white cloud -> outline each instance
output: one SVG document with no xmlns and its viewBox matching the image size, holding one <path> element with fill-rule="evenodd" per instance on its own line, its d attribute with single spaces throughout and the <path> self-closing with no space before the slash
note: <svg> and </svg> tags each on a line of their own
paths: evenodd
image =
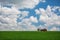
<svg viewBox="0 0 60 40">
<path fill-rule="evenodd" d="M 52 31 L 59 31 L 59 28 L 53 27 L 49 30 Z"/>
<path fill-rule="evenodd" d="M 36 17 L 31 16 L 30 18 L 25 18 L 20 22 L 18 24 L 19 27 L 23 27 L 21 28 L 25 31 L 36 31 L 37 27 L 34 25 L 32 25 L 32 22 L 37 23 L 38 21 Z"/>
<path fill-rule="evenodd" d="M 39 18 L 40 21 L 45 23 L 47 27 L 51 27 L 49 26 L 53 27 L 54 24 L 56 27 L 60 26 L 60 16 L 59 16 L 53 11 L 51 10 L 54 9 L 55 10 L 60 8 L 56 7 L 52 7 L 48 5 L 46 9 L 46 10 L 42 8 L 39 8 L 39 10 L 37 9 L 35 10 L 36 14 L 39 14 L 40 16 L 40 20 Z M 36 12 L 36 10 L 37 10 L 37 11 Z"/>
<path fill-rule="evenodd" d="M 17 15 L 20 14 L 20 11 L 13 7 L 11 8 L 3 7 L 1 8 L 0 6 L 0 24 L 1 22 L 0 26 L 0 30 L 13 30 L 14 29 L 15 30 L 16 25 L 17 27 L 17 21 L 16 21 L 18 17 Z"/>
<path fill-rule="evenodd" d="M 40 21 L 47 22 L 49 18 L 48 17 L 48 16 L 41 15 L 40 17 Z"/>
<path fill-rule="evenodd" d="M 35 10 L 36 14 L 40 14 L 46 16 L 46 15 L 51 16 L 52 14 L 51 9 L 52 8 L 48 5 L 46 9 L 46 10 L 43 8 L 39 8 L 39 10 L 37 9 Z"/>
<path fill-rule="evenodd" d="M 15 7 L 22 8 L 33 8 L 40 2 L 45 2 L 45 0 L 0 0 L 0 3 L 1 1 L 3 5 L 7 4 L 11 4 L 15 6 Z"/>
<path fill-rule="evenodd" d="M 34 30 L 32 31 L 36 30 L 36 27 L 33 25 L 32 24 L 33 21 L 34 23 L 38 22 L 37 18 L 32 16 L 29 18 L 24 18 L 26 15 L 27 17 L 29 12 L 27 11 L 19 11 L 17 8 L 13 7 L 9 8 L 7 7 L 3 7 L 1 8 L 0 6 L 0 31 L 13 31 L 11 30 L 16 31 L 30 31 Z M 21 22 L 17 22 L 17 18 L 21 18 L 23 20 Z M 19 16 L 21 13 L 22 17 Z"/>
<path fill-rule="evenodd" d="M 35 10 L 36 14 L 40 14 L 40 11 L 37 9 Z"/>
<path fill-rule="evenodd" d="M 32 22 L 36 22 L 37 24 L 38 21 L 36 17 L 31 16 L 30 19 Z"/>
<path fill-rule="evenodd" d="M 19 15 L 23 15 L 18 19 L 23 19 L 24 17 L 28 16 L 29 12 L 30 11 L 21 11 L 21 14 Z"/>
<path fill-rule="evenodd" d="M 15 4 L 16 4 L 16 7 L 20 7 L 20 8 L 34 8 L 36 4 L 37 5 L 39 3 L 39 0 L 22 0 L 22 1 L 20 0 L 20 1 L 17 0 L 14 1 Z M 20 2 L 21 1 L 21 2 Z"/>
<path fill-rule="evenodd" d="M 44 3 L 45 2 L 47 1 L 45 0 L 39 0 Z"/>
<path fill-rule="evenodd" d="M 28 16 L 28 13 L 29 13 L 28 11 L 20 11 L 17 8 L 31 8 L 31 9 L 34 8 L 39 2 L 45 2 L 45 0 L 0 0 L 0 29 L 1 31 L 6 30 L 6 31 L 9 30 L 9 31 L 16 30 L 16 31 L 24 30 L 25 31 L 26 30 L 27 31 L 27 30 L 30 30 L 31 31 L 31 30 L 36 30 L 36 26 L 32 25 L 32 22 L 37 23 L 38 21 L 36 17 L 32 16 L 30 18 L 24 18 L 24 17 Z M 21 22 L 17 22 L 17 18 L 19 18 L 23 20 Z M 5 7 L 5 6 L 11 6 L 11 8 L 8 7 Z M 21 14 L 22 16 L 20 16 Z M 4 6 L 4 7 L 3 6 Z"/>
<path fill-rule="evenodd" d="M 28 30 L 32 31 L 30 30 L 36 30 L 38 28 L 34 25 L 32 25 L 32 22 L 37 23 L 38 21 L 36 17 L 32 16 L 29 18 L 25 18 L 23 17 L 28 16 L 29 12 L 27 11 L 20 11 L 16 8 L 33 8 L 40 2 L 47 2 L 44 0 L 0 0 L 0 30 L 7 30 L 5 31 L 10 30 L 23 31 L 21 30 L 25 31 L 26 30 L 27 31 Z M 44 26 L 47 27 L 51 26 L 53 28 L 50 30 L 58 30 L 57 26 L 60 26 L 60 16 L 56 15 L 57 14 L 53 12 L 57 9 L 60 11 L 60 7 L 55 7 L 57 6 L 53 7 L 52 7 L 48 5 L 46 9 L 46 10 L 43 8 L 39 8 L 39 11 L 38 9 L 34 10 L 37 12 L 35 13 L 40 15 L 40 17 L 39 21 L 44 22 L 46 24 Z M 5 7 L 3 7 L 3 5 L 11 5 L 12 7 L 11 8 Z M 18 17 L 21 19 L 23 20 L 21 22 L 17 22 L 17 20 Z M 22 16 L 21 17 L 17 16 L 21 14 Z M 1 2 L 2 3 L 2 9 L 1 6 Z M 43 27 L 42 25 L 39 26 Z M 52 12 L 52 10 L 53 10 L 53 11 Z M 56 27 L 55 28 L 55 26 L 56 26 Z"/>
<path fill-rule="evenodd" d="M 54 6 L 52 10 L 55 11 L 56 11 L 56 9 L 60 10 L 60 7 L 58 6 Z"/>
<path fill-rule="evenodd" d="M 18 26 L 22 28 L 21 30 L 26 31 L 35 31 L 37 29 L 36 26 L 32 25 L 32 20 L 31 22 L 30 18 L 27 18 L 23 19 L 20 23 L 19 21 Z M 19 28 L 19 30 L 20 30 L 20 29 Z"/>
</svg>

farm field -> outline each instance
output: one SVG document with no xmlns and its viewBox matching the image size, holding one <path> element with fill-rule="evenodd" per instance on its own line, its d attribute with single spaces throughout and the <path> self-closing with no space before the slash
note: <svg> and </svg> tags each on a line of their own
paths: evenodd
<svg viewBox="0 0 60 40">
<path fill-rule="evenodd" d="M 58 31 L 52 31 L 44 32 L 32 31 L 0 31 L 0 40 L 60 40 L 60 32 Z"/>
</svg>

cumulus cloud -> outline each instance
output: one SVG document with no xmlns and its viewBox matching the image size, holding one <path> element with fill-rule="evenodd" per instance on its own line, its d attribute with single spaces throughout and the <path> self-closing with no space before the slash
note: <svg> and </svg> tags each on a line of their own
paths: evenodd
<svg viewBox="0 0 60 40">
<path fill-rule="evenodd" d="M 19 19 L 23 19 L 24 17 L 28 16 L 29 12 L 30 11 L 21 11 L 21 13 Z"/>
<path fill-rule="evenodd" d="M 21 31 L 23 29 L 25 31 L 36 31 L 36 29 L 37 29 L 35 25 L 32 25 L 32 22 L 37 23 L 38 21 L 36 17 L 31 16 L 30 18 L 25 18 L 20 22 L 17 24 L 19 27 L 22 27 Z"/>
<path fill-rule="evenodd" d="M 53 27 L 49 30 L 52 31 L 59 31 L 59 28 L 55 27 Z"/>
<path fill-rule="evenodd" d="M 3 31 L 5 30 L 8 31 L 6 30 L 10 31 L 14 30 L 15 31 L 32 31 L 33 30 L 34 31 L 38 28 L 36 26 L 31 23 L 38 23 L 40 21 L 41 22 L 45 23 L 43 24 L 45 25 L 41 25 L 38 27 L 45 28 L 46 26 L 47 30 L 50 26 L 52 28 L 49 30 L 53 31 L 60 30 L 58 27 L 60 26 L 60 16 L 58 16 L 55 12 L 58 8 L 59 13 L 60 11 L 60 7 L 58 6 L 56 6 L 52 7 L 48 5 L 46 9 L 42 8 L 37 9 L 35 10 L 36 14 L 40 15 L 39 21 L 38 21 L 36 17 L 32 16 L 29 17 L 30 18 L 26 18 L 24 17 L 28 16 L 29 12 L 30 11 L 21 11 L 17 9 L 20 8 L 20 9 L 27 8 L 31 8 L 31 9 L 35 7 L 39 2 L 47 2 L 44 0 L 0 0 L 0 30 Z M 18 17 L 20 20 L 21 18 L 21 22 L 17 22 Z M 5 6 L 11 6 L 11 8 L 7 7 Z"/>
<path fill-rule="evenodd" d="M 58 6 L 54 6 L 52 10 L 55 11 L 58 9 L 59 11 L 60 9 L 60 7 Z"/>
<path fill-rule="evenodd" d="M 0 0 L 0 3 L 1 1 L 3 5 L 7 4 L 12 5 L 18 8 L 33 8 L 40 2 L 45 2 L 45 0 Z"/>
<path fill-rule="evenodd" d="M 54 8 L 56 7 L 52 7 L 48 5 L 46 9 L 46 10 L 42 8 L 39 8 L 39 10 L 37 9 L 35 10 L 36 14 L 39 14 L 40 16 L 40 20 L 39 18 L 40 21 L 45 23 L 47 25 L 44 25 L 48 27 L 52 26 L 50 27 L 56 26 L 56 27 L 60 26 L 60 16 L 57 15 L 53 10 L 59 9 L 59 7 Z"/>
<path fill-rule="evenodd" d="M 17 15 L 21 12 L 15 8 L 11 7 L 13 8 L 2 7 L 2 9 L 0 6 L 0 30 L 8 30 L 9 28 L 13 30 L 15 26 L 16 28 L 17 25 L 17 21 L 16 21 L 18 17 Z"/>
<path fill-rule="evenodd" d="M 5 31 L 3 30 L 8 31 L 13 31 L 11 30 L 17 31 L 22 30 L 20 29 L 25 30 L 21 27 L 23 26 L 19 27 L 21 26 L 18 26 L 17 18 L 20 17 L 18 15 L 22 14 L 22 17 L 20 18 L 23 18 L 28 15 L 28 12 L 27 11 L 23 11 L 23 12 L 18 10 L 18 9 L 14 7 L 10 8 L 4 7 L 1 8 L 0 6 L 0 31 Z M 26 19 L 25 21 L 27 21 Z"/>
<path fill-rule="evenodd" d="M 32 22 L 36 22 L 37 24 L 38 21 L 36 17 L 31 16 L 30 19 Z"/>
<path fill-rule="evenodd" d="M 34 8 L 36 4 L 37 5 L 39 2 L 39 0 L 18 0 L 20 1 L 16 0 L 14 2 L 12 2 L 18 6 L 15 7 L 26 8 Z"/>
<path fill-rule="evenodd" d="M 36 30 L 36 26 L 32 25 L 32 22 L 37 23 L 38 21 L 36 17 L 32 16 L 29 18 L 24 18 L 26 15 L 27 17 L 29 12 L 27 11 L 20 11 L 15 7 L 7 8 L 9 7 L 3 7 L 2 5 L 2 9 L 0 6 L 0 31 L 13 31 L 11 30 L 16 31 L 26 31 L 31 30 L 29 31 Z M 17 18 L 23 19 L 22 20 L 21 22 L 17 22 Z M 23 16 L 20 16 L 21 15 Z"/>
</svg>

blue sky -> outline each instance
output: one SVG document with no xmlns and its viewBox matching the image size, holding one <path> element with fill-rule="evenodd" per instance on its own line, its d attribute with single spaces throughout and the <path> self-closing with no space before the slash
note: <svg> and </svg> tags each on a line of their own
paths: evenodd
<svg viewBox="0 0 60 40">
<path fill-rule="evenodd" d="M 1 15 L 0 15 L 0 25 L 1 27 L 0 28 L 1 30 L 6 30 L 6 31 L 9 30 L 10 31 L 14 30 L 14 31 L 17 30 L 17 31 L 36 31 L 37 30 L 37 28 L 46 28 L 48 31 L 60 31 L 60 0 L 11 0 L 11 1 L 10 0 L 0 0 L 0 13 Z M 9 21 L 11 21 L 9 22 Z M 8 26 L 10 26 L 8 27 Z M 2 8 L 1 8 L 2 7 Z M 6 20 L 7 20 L 7 21 Z M 5 22 L 6 21 L 6 22 Z"/>
</svg>

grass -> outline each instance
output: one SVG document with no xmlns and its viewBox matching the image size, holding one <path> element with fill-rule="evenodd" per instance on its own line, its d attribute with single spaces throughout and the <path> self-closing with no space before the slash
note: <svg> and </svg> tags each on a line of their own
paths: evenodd
<svg viewBox="0 0 60 40">
<path fill-rule="evenodd" d="M 32 31 L 0 31 L 0 40 L 60 40 L 60 32 L 56 31 L 50 32 L 44 32 Z"/>
</svg>

